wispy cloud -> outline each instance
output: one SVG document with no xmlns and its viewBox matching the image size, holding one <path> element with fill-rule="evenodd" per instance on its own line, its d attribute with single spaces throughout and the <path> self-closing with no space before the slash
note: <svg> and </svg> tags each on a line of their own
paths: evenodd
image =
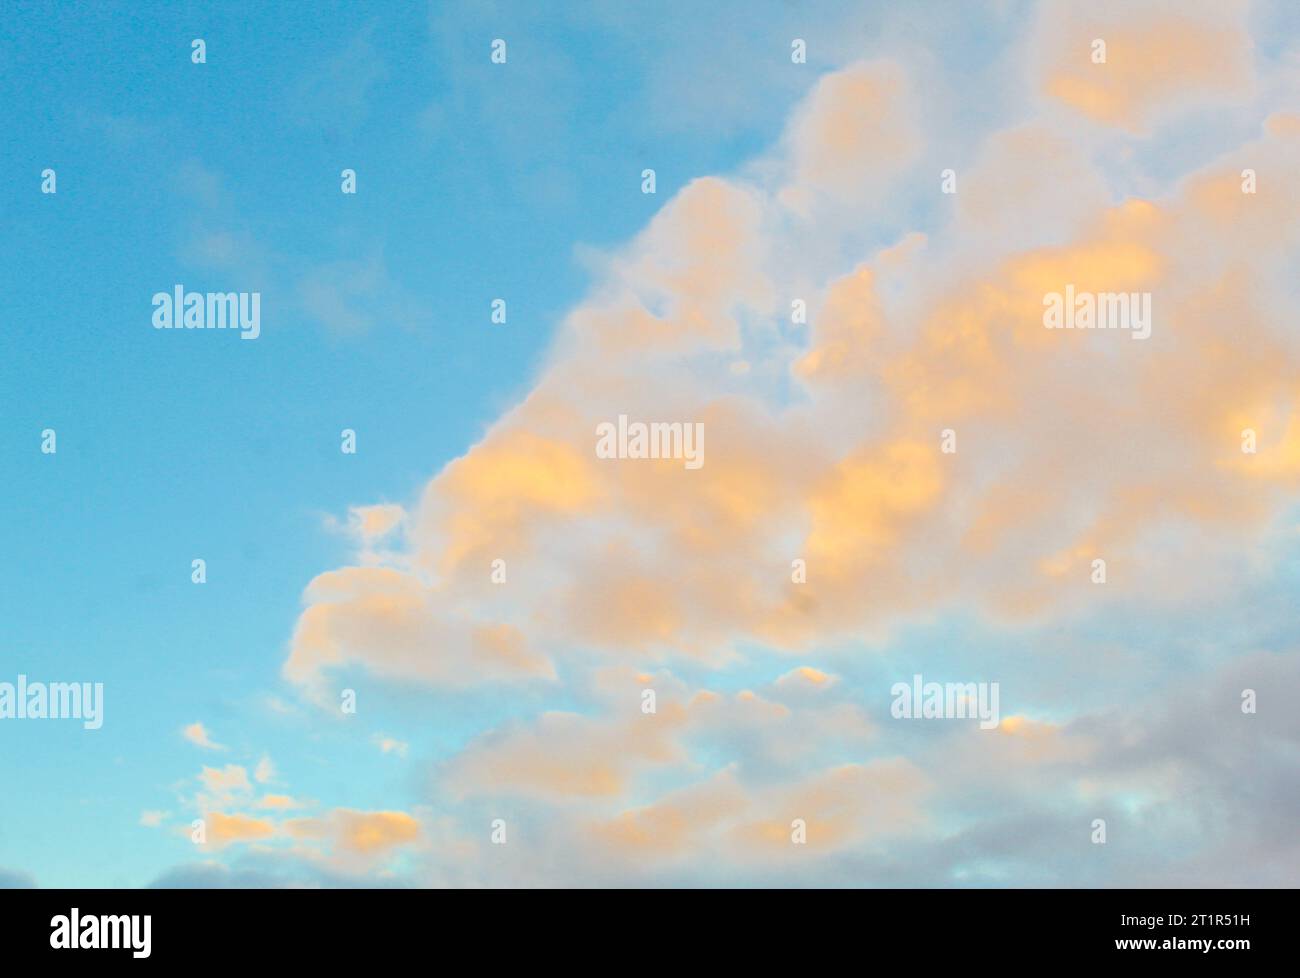
<svg viewBox="0 0 1300 978">
<path fill-rule="evenodd" d="M 226 749 L 224 745 L 218 744 L 212 740 L 205 726 L 200 722 L 195 722 L 184 727 L 181 732 L 183 737 L 191 743 L 206 750 L 221 751 Z"/>
</svg>

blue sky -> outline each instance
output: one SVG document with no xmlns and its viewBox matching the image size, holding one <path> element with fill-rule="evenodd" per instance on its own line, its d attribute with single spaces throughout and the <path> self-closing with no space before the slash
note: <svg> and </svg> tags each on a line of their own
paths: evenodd
<svg viewBox="0 0 1300 978">
<path fill-rule="evenodd" d="M 996 679 L 1044 737 L 1127 743 L 1105 711 L 1120 702 L 1162 717 L 1185 681 L 1232 685 L 1241 673 L 1294 680 L 1297 495 L 1282 436 L 1265 517 L 1227 490 L 1223 521 L 1249 527 L 1238 540 L 1187 504 L 1167 555 L 1150 553 L 1157 530 L 1116 541 L 1150 575 L 1203 546 L 1240 575 L 1209 598 L 1192 583 L 1136 584 L 1100 609 L 1020 581 L 995 596 L 980 582 L 1024 561 L 1019 537 L 997 552 L 998 570 L 955 581 L 925 531 L 898 528 L 898 562 L 935 602 L 864 575 L 861 605 L 896 605 L 856 620 L 849 588 L 821 596 L 828 616 L 787 648 L 764 614 L 701 624 L 685 609 L 662 649 L 565 622 L 567 570 L 532 591 L 504 617 L 537 639 L 556 669 L 555 681 L 455 682 L 385 671 L 385 649 L 349 649 L 329 682 L 359 688 L 364 708 L 350 718 L 321 707 L 308 684 L 284 678 L 310 581 L 333 568 L 419 564 L 445 553 L 440 501 L 460 499 L 442 467 L 514 430 L 544 430 L 516 412 L 531 392 L 559 392 L 599 361 L 565 356 L 565 316 L 625 287 L 658 316 L 675 255 L 690 255 L 700 176 L 731 175 L 722 207 L 763 244 L 764 287 L 743 275 L 710 314 L 738 308 L 736 342 L 702 348 L 697 359 L 621 364 L 632 405 L 667 390 L 686 404 L 704 376 L 778 418 L 761 438 L 790 449 L 781 471 L 859 457 L 849 443 L 888 417 L 875 401 L 797 387 L 796 357 L 831 338 L 776 332 L 792 289 L 815 281 L 814 309 L 859 262 L 872 262 L 899 323 L 977 269 L 982 255 L 1090 239 L 1086 218 L 1028 206 L 976 234 L 934 190 L 941 165 L 994 178 L 997 135 L 1029 126 L 1070 141 L 1090 180 L 1071 189 L 1097 213 L 1137 196 L 1176 210 L 1186 184 L 1296 110 L 1297 25 L 1282 3 L 1233 8 L 1226 23 L 1252 41 L 1250 80 L 1182 113 L 1134 94 L 1143 129 L 1074 117 L 1027 81 L 1029 51 L 1072 29 L 1054 4 L 945 5 L 942 15 L 863 4 L 666 4 L 314 4 L 310 12 L 263 3 L 59 5 L 10 4 L 0 56 L 4 132 L 0 481 L 4 488 L 0 677 L 104 682 L 106 724 L 93 735 L 65 722 L 0 723 L 0 869 L 45 886 L 143 886 L 198 862 L 188 836 L 199 767 L 275 765 L 266 786 L 325 811 L 412 813 L 421 841 L 382 865 L 266 853 L 239 843 L 201 855 L 206 867 L 241 866 L 255 883 L 311 869 L 313 880 L 392 879 L 420 884 L 599 880 L 536 864 L 516 872 L 445 854 L 504 806 L 466 770 L 493 771 L 514 730 L 545 745 L 550 713 L 579 717 L 604 737 L 605 667 L 658 675 L 659 688 L 735 696 L 753 689 L 799 714 L 791 671 L 805 665 L 833 678 L 841 706 L 812 718 L 817 752 L 795 764 L 748 726 L 691 728 L 685 768 L 635 770 L 599 813 L 548 793 L 505 805 L 535 837 L 560 838 L 565 819 L 605 818 L 735 776 L 759 806 L 848 763 L 906 763 L 898 798 L 945 777 L 944 730 L 892 731 L 863 748 L 845 730 L 888 722 L 887 686 L 918 671 L 958 680 Z M 1043 864 L 1041 854 L 1075 798 L 1130 798 L 1132 771 L 1183 772 L 1139 804 L 1134 833 L 1177 836 L 1171 804 L 1217 810 L 1222 785 L 1205 786 L 1198 758 L 1160 756 L 1156 746 L 1183 741 L 1178 716 L 1145 734 L 1153 760 L 1072 770 L 1083 748 L 1061 747 L 1050 806 L 1032 798 L 1034 779 L 947 790 L 895 852 L 925 868 L 912 878 L 871 839 L 837 854 L 865 882 L 1115 882 L 1124 852 L 1100 863 Z M 873 66 L 890 57 L 906 67 L 910 100 L 865 135 L 867 198 L 822 177 L 797 125 L 838 95 L 826 77 L 890 84 Z M 152 330 L 150 297 L 179 283 L 198 291 L 260 291 L 261 337 Z M 603 524 L 538 516 L 537 548 L 585 572 Z M 390 552 L 345 530 L 350 506 L 399 504 L 410 533 Z M 1145 879 L 1213 878 L 1232 847 L 1188 828 L 1194 867 L 1144 858 Z M 673 882 L 843 881 L 822 866 L 773 877 L 706 868 L 663 877 Z M 1022 854 L 980 840 L 996 829 L 986 793 L 1035 826 Z M 934 257 L 891 280 L 885 249 L 924 234 Z M 704 558 L 637 554 L 666 581 Z M 1015 454 L 1019 435 L 986 420 L 990 453 Z M 1262 313 L 1260 328 L 1294 354 L 1295 327 Z M 797 450 L 803 423 L 828 434 L 817 463 Z M 204 751 L 179 733 L 197 720 L 222 747 Z M 1259 762 L 1286 799 L 1296 771 Z M 990 463 L 985 479 L 1010 486 L 1025 470 Z M 1294 237 L 1261 235 L 1268 254 L 1294 254 Z M 969 518 L 960 491 L 935 527 Z M 1279 741 L 1270 763 L 1294 747 L 1294 728 L 1269 728 Z M 636 492 L 626 508 L 601 517 L 636 529 Z M 1041 601 L 1028 621 L 1004 612 L 1027 595 Z M 776 202 L 818 230 L 805 244 Z M 790 64 L 790 38 L 809 40 L 808 64 Z M 453 610 L 480 612 L 490 599 L 467 592 Z M 508 40 L 508 64 L 489 62 L 494 37 Z M 507 324 L 489 322 L 492 299 L 508 300 Z M 338 451 L 343 428 L 357 431 L 357 455 Z M 58 454 L 38 451 L 44 428 L 57 430 Z M 358 193 L 339 193 L 343 168 L 357 171 Z M 57 194 L 38 192 L 45 167 L 57 171 Z M 642 168 L 656 168 L 657 194 L 641 193 Z M 207 584 L 190 583 L 193 558 L 207 560 Z M 1204 253 L 1228 263 L 1228 233 Z M 208 61 L 191 64 L 190 40 L 202 37 Z M 1223 488 L 1187 477 L 1208 502 Z M 1266 839 L 1273 815 L 1243 832 Z M 743 468 L 752 487 L 776 475 Z"/>
</svg>

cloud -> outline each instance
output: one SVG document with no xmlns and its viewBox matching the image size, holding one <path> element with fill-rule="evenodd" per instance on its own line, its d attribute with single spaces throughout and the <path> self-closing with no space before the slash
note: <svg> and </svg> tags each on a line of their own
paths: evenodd
<svg viewBox="0 0 1300 978">
<path fill-rule="evenodd" d="M 246 768 L 240 765 L 230 764 L 222 768 L 203 767 L 197 779 L 202 789 L 194 796 L 199 808 L 205 810 L 226 808 L 246 802 L 253 795 L 253 786 L 249 780 Z"/>
<path fill-rule="evenodd" d="M 857 704 L 834 695 L 832 678 L 812 668 L 785 675 L 765 688 L 726 694 L 690 687 L 666 672 L 652 675 L 611 671 L 602 677 L 595 692 L 601 709 L 590 715 L 555 712 L 545 713 L 531 723 L 510 723 L 476 738 L 441 768 L 439 783 L 455 798 L 532 799 L 549 804 L 617 804 L 647 784 L 696 782 L 710 773 L 699 757 L 728 756 L 728 774 L 738 785 L 761 784 L 764 791 L 781 782 L 797 782 L 829 752 L 849 757 L 869 747 L 875 728 Z M 653 710 L 646 709 L 646 689 L 656 692 Z"/>
<path fill-rule="evenodd" d="M 272 861 L 288 859 L 317 868 L 322 875 L 356 881 L 375 873 L 390 873 L 389 860 L 420 844 L 421 829 L 419 817 L 402 811 L 332 808 L 319 815 L 289 815 L 317 807 L 317 803 L 284 793 L 258 793 L 245 767 L 231 763 L 222 768 L 203 767 L 196 779 L 200 786 L 193 797 L 182 800 L 203 823 L 204 839 L 199 845 L 203 852 L 256 852 Z M 268 756 L 264 755 L 253 778 L 260 784 L 269 782 L 275 773 Z M 156 827 L 163 822 L 167 812 L 145 812 L 140 823 Z M 191 820 L 176 825 L 175 833 L 190 838 L 194 829 Z"/>
<path fill-rule="evenodd" d="M 0 889 L 29 889 L 37 887 L 34 878 L 28 874 L 11 870 L 0 868 Z"/>
<path fill-rule="evenodd" d="M 1096 121 L 1140 133 L 1158 119 L 1190 104 L 1214 104 L 1226 98 L 1247 96 L 1253 84 L 1252 43 L 1246 24 L 1247 4 L 1236 0 L 1220 3 L 1174 3 L 1167 0 L 1143 0 L 1137 3 L 1082 5 L 1059 2 L 1042 4 L 1035 47 L 1040 59 L 1038 70 L 1043 93 Z M 1105 42 L 1105 63 L 1094 61 L 1094 43 Z"/>
<path fill-rule="evenodd" d="M 993 731 L 958 721 L 889 721 L 853 750 L 862 759 L 826 764 L 828 737 L 814 726 L 770 731 L 781 719 L 816 710 L 815 700 L 775 711 L 758 696 L 702 696 L 663 676 L 625 676 L 601 686 L 612 705 L 618 687 L 635 679 L 687 700 L 664 740 L 689 744 L 689 751 L 619 764 L 618 723 L 571 718 L 470 745 L 459 764 L 495 768 L 473 787 L 491 799 L 486 808 L 471 804 L 420 864 L 424 883 L 471 885 L 691 885 L 1002 885 L 1021 880 L 1038 885 L 1285 885 L 1300 853 L 1288 828 L 1295 801 L 1293 780 L 1283 775 L 1300 737 L 1289 703 L 1300 676 L 1295 653 L 1242 656 L 1208 675 L 1194 675 L 1059 723 L 1012 713 Z M 802 762 L 783 771 L 766 757 L 743 759 L 727 741 L 761 730 L 805 744 Z M 506 862 L 488 858 L 476 827 L 488 817 L 506 816 L 513 858 Z M 529 784 L 502 762 L 508 756 L 521 760 L 530 733 L 537 753 L 551 757 L 551 771 Z M 1253 714 L 1241 709 L 1245 689 L 1270 690 L 1268 707 Z M 604 766 L 615 790 L 591 791 L 592 780 L 572 776 Z M 705 723 L 690 722 L 687 715 L 706 706 L 727 708 Z M 1096 817 L 1108 822 L 1107 846 L 1089 841 Z M 609 747 L 571 750 L 579 731 Z M 747 728 L 740 711 L 751 706 L 769 714 Z M 656 723 L 627 702 L 628 719 Z"/>
<path fill-rule="evenodd" d="M 868 837 L 886 838 L 893 833 L 914 830 L 920 813 L 916 804 L 925 791 L 923 776 L 905 761 L 841 765 L 787 784 L 746 791 L 728 771 L 703 784 L 671 795 L 646 807 L 627 811 L 594 827 L 596 844 L 605 848 L 607 857 L 631 858 L 652 855 L 660 859 L 683 859 L 701 851 L 719 852 L 723 860 L 739 866 L 817 857 L 864 841 Z"/>
<path fill-rule="evenodd" d="M 349 809 L 336 809 L 321 818 L 295 819 L 285 822 L 285 830 L 295 838 L 324 841 L 333 853 L 346 857 L 364 857 L 368 859 L 384 855 L 395 849 L 412 845 L 419 840 L 420 825 L 417 819 L 402 811 L 357 811 Z"/>
<path fill-rule="evenodd" d="M 509 794 L 550 798 L 619 796 L 625 789 L 633 769 L 648 764 L 665 763 L 681 756 L 670 742 L 665 729 L 680 723 L 681 709 L 653 718 L 636 715 L 625 721 L 598 721 L 571 714 L 547 713 L 527 727 L 518 726 L 484 735 L 452 761 L 445 777 L 450 790 L 459 794 Z"/>
<path fill-rule="evenodd" d="M 351 38 L 346 47 L 332 56 L 321 60 L 315 68 L 299 77 L 291 86 L 287 111 L 299 126 L 324 131 L 332 137 L 353 132 L 368 119 L 373 89 L 389 77 L 387 65 L 372 41 L 374 31 L 373 24 Z"/>
<path fill-rule="evenodd" d="M 401 524 L 406 517 L 404 509 L 400 506 L 392 504 L 380 504 L 369 506 L 354 506 L 349 508 L 348 517 L 348 528 L 360 538 L 367 541 L 386 536 Z"/>
<path fill-rule="evenodd" d="M 1033 191 L 1014 223 L 1056 227 L 1035 241 L 1009 231 L 973 252 L 965 244 L 974 222 L 1015 199 L 997 163 L 1037 146 L 1044 166 L 1070 155 L 1062 138 L 1028 122 L 995 136 L 950 229 L 908 235 L 841 270 L 827 267 L 821 250 L 785 261 L 783 237 L 839 233 L 780 204 L 783 177 L 756 170 L 756 182 L 708 177 L 688 184 L 608 266 L 589 298 L 567 317 L 545 369 L 528 396 L 431 480 L 405 520 L 406 544 L 377 566 L 338 568 L 310 583 L 284 675 L 309 686 L 328 671 L 360 665 L 380 676 L 454 686 L 545 678 L 589 651 L 634 660 L 728 662 L 741 641 L 797 651 L 932 612 L 972 607 L 999 620 L 1037 620 L 1123 593 L 1089 591 L 1091 561 L 1103 555 L 1120 580 L 1145 580 L 1147 599 L 1213 592 L 1227 577 L 1189 581 L 1184 559 L 1155 541 L 1189 527 L 1229 557 L 1244 526 L 1263 534 L 1299 470 L 1280 420 L 1295 402 L 1298 355 L 1277 275 L 1295 243 L 1296 192 L 1278 180 L 1265 199 L 1204 188 L 1225 165 L 1205 167 L 1157 199 L 1091 197 L 1094 208 L 1060 208 L 1060 192 Z M 900 107 L 896 139 L 835 141 L 830 121 L 908 90 L 902 67 L 858 63 L 825 78 L 795 111 L 789 139 L 777 147 L 830 203 L 851 209 L 874 178 L 858 158 L 879 150 L 901 167 L 915 138 Z M 598 459 L 593 451 L 595 426 L 618 416 L 701 421 L 708 434 L 705 466 Z M 1044 330 L 1043 296 L 1065 289 L 1153 293 L 1153 338 L 1135 343 L 1126 332 Z M 806 329 L 781 337 L 770 324 L 809 275 L 819 276 Z M 1273 125 L 1251 149 L 1257 166 L 1284 173 L 1297 141 Z M 1242 427 L 1269 428 L 1269 451 L 1243 460 L 1238 437 Z M 1089 194 L 1108 180 L 1086 157 L 1069 165 Z M 1250 237 L 1250 250 L 1199 247 L 1226 230 Z M 737 355 L 760 368 L 738 381 L 729 366 Z M 510 568 L 507 584 L 493 584 L 489 569 L 498 558 Z M 807 584 L 791 582 L 792 559 L 807 560 Z M 1224 316 L 1236 322 L 1234 343 L 1222 343 Z M 940 450 L 944 430 L 956 432 L 957 452 Z M 1200 392 L 1193 401 L 1178 394 L 1191 381 Z"/>
<path fill-rule="evenodd" d="M 375 251 L 364 258 L 345 258 L 305 267 L 299 275 L 296 286 L 297 299 L 307 314 L 334 332 L 341 334 L 358 334 L 383 326 L 400 326 L 407 329 L 428 318 L 427 311 L 391 277 L 382 252 Z"/>
<path fill-rule="evenodd" d="M 253 776 L 255 781 L 260 784 L 266 784 L 274 782 L 276 775 L 276 769 L 274 764 L 268 755 L 263 755 L 256 765 Z"/>
<path fill-rule="evenodd" d="M 260 809 L 275 810 L 289 810 L 309 807 L 309 803 L 298 800 L 289 795 L 277 794 L 266 794 L 256 802 L 256 807 Z"/>
<path fill-rule="evenodd" d="M 321 670 L 359 660 L 381 675 L 458 685 L 477 683 L 487 676 L 502 679 L 550 678 L 554 673 L 548 659 L 529 648 L 522 633 L 513 626 L 438 614 L 439 598 L 414 575 L 393 569 L 351 567 L 321 575 L 310 584 L 306 596 L 308 607 L 299 621 L 284 671 L 287 678 L 310 685 L 317 680 Z"/>
<path fill-rule="evenodd" d="M 377 877 L 363 873 L 341 871 L 299 854 L 258 850 L 240 851 L 232 866 L 213 860 L 185 864 L 169 869 L 150 883 L 148 887 L 159 889 L 290 889 L 357 888 L 377 889 L 409 886 L 413 883 L 390 877 Z"/>
<path fill-rule="evenodd" d="M 791 183 L 781 191 L 781 200 L 805 214 L 818 197 L 839 207 L 858 203 L 876 193 L 915 159 L 921 148 L 921 137 L 916 121 L 918 113 L 910 95 L 908 78 L 902 66 L 893 61 L 858 62 L 822 76 L 794 115 L 785 137 L 793 171 Z"/>
<path fill-rule="evenodd" d="M 204 749 L 218 751 L 227 749 L 222 745 L 215 743 L 202 723 L 196 722 L 183 728 L 182 736 L 191 743 Z"/>
<path fill-rule="evenodd" d="M 372 742 L 385 754 L 393 753 L 400 757 L 405 757 L 409 749 L 409 744 L 400 740 L 380 734 L 377 734 L 372 737 Z"/>
<path fill-rule="evenodd" d="M 216 849 L 235 843 L 244 843 L 267 839 L 274 835 L 276 830 L 274 824 L 268 820 L 255 818 L 238 814 L 228 814 L 217 811 L 210 811 L 204 816 L 206 839 L 206 846 Z"/>
<path fill-rule="evenodd" d="M 838 681 L 837 677 L 810 666 L 800 666 L 784 674 L 776 680 L 776 687 L 783 689 L 787 688 L 796 689 L 812 689 L 827 688 Z"/>
<path fill-rule="evenodd" d="M 1093 21 L 1050 4 L 1026 39 L 1042 41 L 1050 71 L 1023 79 L 1024 114 L 986 137 L 959 174 L 956 200 L 941 199 L 932 136 L 916 124 L 925 87 L 905 62 L 857 61 L 815 84 L 771 150 L 737 175 L 692 180 L 632 240 L 601 258 L 590 294 L 566 316 L 532 388 L 404 506 L 354 507 L 356 558 L 311 580 L 290 643 L 283 675 L 309 694 L 352 671 L 435 696 L 474 690 L 506 715 L 432 769 L 430 811 L 400 819 L 334 814 L 285 822 L 287 836 L 347 858 L 400 851 L 426 882 L 530 884 L 581 883 L 1101 884 L 1135 880 L 1277 880 L 1297 859 L 1277 814 L 1295 808 L 1283 773 L 1294 736 L 1283 721 L 1241 726 L 1225 679 L 1289 689 L 1294 657 L 1252 658 L 1242 637 L 1172 638 L 1164 623 L 1233 609 L 1276 578 L 1300 480 L 1300 347 L 1293 327 L 1300 193 L 1286 177 L 1300 161 L 1300 126 L 1273 106 L 1248 106 L 1258 72 L 1236 5 L 1223 14 L 1148 4 L 1130 19 L 1096 14 L 1109 44 L 1105 67 L 1086 60 Z M 875 706 L 908 656 L 929 665 L 1008 669 L 1004 721 L 993 731 L 953 722 L 900 726 Z M 1225 104 L 1256 119 L 1249 141 L 1208 160 L 1140 173 L 1142 142 L 1188 107 Z M 706 464 L 598 458 L 595 426 L 619 417 L 704 424 Z M 1064 290 L 1151 295 L 1151 337 L 1138 342 L 1125 330 L 1045 330 L 1044 297 Z M 507 866 L 491 858 L 482 827 L 505 816 L 519 855 Z M 887 204 L 921 182 L 936 198 L 903 223 Z M 1261 787 L 1237 803 L 1227 773 L 1245 756 Z M 1093 817 L 1108 817 L 1116 833 L 1105 850 L 1086 839 Z M 1202 748 L 1194 710 L 1213 711 L 1216 746 Z M 960 647 L 968 631 L 1023 651 Z M 907 639 L 930 626 L 942 641 L 917 653 Z M 1174 89 L 1139 59 L 1169 58 Z M 1244 167 L 1265 175 L 1256 194 L 1241 193 Z M 1133 668 L 1133 676 L 1108 676 L 1096 659 Z M 1257 453 L 1240 451 L 1245 428 L 1259 433 Z M 1109 567 L 1104 588 L 1091 580 L 1095 559 Z M 806 303 L 807 323 L 790 321 L 794 302 Z"/>
</svg>

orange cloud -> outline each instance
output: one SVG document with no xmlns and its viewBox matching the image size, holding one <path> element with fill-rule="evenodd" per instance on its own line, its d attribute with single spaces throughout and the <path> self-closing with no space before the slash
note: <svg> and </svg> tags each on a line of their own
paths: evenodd
<svg viewBox="0 0 1300 978">
<path fill-rule="evenodd" d="M 202 748 L 210 750 L 225 750 L 224 746 L 213 741 L 203 724 L 199 721 L 182 728 L 182 736 L 191 743 Z"/>
<path fill-rule="evenodd" d="M 634 770 L 648 764 L 663 764 L 680 758 L 680 752 L 669 736 L 680 723 L 682 710 L 669 707 L 660 715 L 633 714 L 628 721 L 600 722 L 565 713 L 544 713 L 531 728 L 519 727 L 489 734 L 470 745 L 447 769 L 448 787 L 460 794 L 502 794 L 553 798 L 617 796 L 623 792 Z"/>
<path fill-rule="evenodd" d="M 371 855 L 415 842 L 419 834 L 419 822 L 406 813 L 394 811 L 363 812 L 341 809 L 334 813 L 338 826 L 338 839 L 340 847 L 346 851 L 366 855 Z"/>
<path fill-rule="evenodd" d="M 506 679 L 552 676 L 552 669 L 545 658 L 529 650 L 521 632 L 508 624 L 470 622 L 450 611 L 441 614 L 436 592 L 411 574 L 387 568 L 352 567 L 320 575 L 309 585 L 306 596 L 308 604 L 299 621 L 284 670 L 287 677 L 308 684 L 323 670 L 359 659 L 380 675 L 421 679 L 452 684 L 476 682 L 490 676 Z"/>
<path fill-rule="evenodd" d="M 742 179 L 707 178 L 687 185 L 628 246 L 608 258 L 590 297 L 568 316 L 533 390 L 469 449 L 430 480 L 408 521 L 408 547 L 379 566 L 339 568 L 309 584 L 284 674 L 307 686 L 331 670 L 359 666 L 385 678 L 449 685 L 551 678 L 593 653 L 633 667 L 685 658 L 719 665 L 750 641 L 789 651 L 879 630 L 906 616 L 957 605 L 1016 619 L 1123 595 L 1089 587 L 1090 562 L 1103 556 L 1120 581 L 1142 580 L 1148 600 L 1213 592 L 1163 540 L 1173 527 L 1194 527 L 1203 546 L 1234 546 L 1243 527 L 1263 528 L 1299 475 L 1293 412 L 1299 359 L 1280 265 L 1295 243 L 1300 201 L 1290 183 L 1299 144 L 1289 115 L 1275 112 L 1254 141 L 1160 194 L 1115 201 L 1101 167 L 1051 119 L 1033 119 L 994 136 L 959 188 L 952 227 L 899 236 L 863 259 L 832 222 L 810 219 L 781 196 L 793 186 L 856 214 L 854 169 L 872 149 L 859 131 L 838 133 L 835 119 L 887 119 L 880 174 L 907 158 L 916 135 L 905 108 L 915 96 L 898 66 L 855 65 L 826 79 L 797 111 L 781 147 Z M 619 416 L 703 423 L 708 435 L 704 466 L 595 458 L 595 425 Z M 1152 335 L 1141 343 L 1117 331 L 1044 329 L 1044 294 L 1065 290 L 1151 294 Z M 1169 21 L 1177 65 L 1197 60 L 1204 17 L 1153 6 L 1110 39 L 1110 67 L 1126 64 L 1134 44 Z M 591 760 L 554 778 L 597 797 L 623 783 L 624 769 Z M 1125 120 L 1164 106 L 1164 93 L 1136 76 Z M 1262 175 L 1256 196 L 1241 191 L 1238 154 Z M 807 326 L 786 322 L 791 297 L 807 299 Z M 1241 458 L 1241 429 L 1258 429 L 1260 453 Z M 1057 10 L 1040 30 L 1078 40 Z M 807 580 L 793 579 L 793 562 L 804 561 Z"/>
<path fill-rule="evenodd" d="M 339 808 L 321 817 L 290 819 L 283 822 L 283 829 L 288 836 L 302 841 L 322 843 L 324 854 L 345 858 L 362 857 L 369 859 L 387 854 L 396 849 L 416 843 L 420 836 L 420 822 L 414 817 L 401 811 L 361 811 Z"/>
<path fill-rule="evenodd" d="M 231 844 L 248 842 L 271 838 L 275 833 L 275 825 L 269 821 L 236 814 L 227 814 L 217 811 L 210 811 L 203 816 L 206 826 L 206 845 L 215 848 L 221 848 Z"/>
<path fill-rule="evenodd" d="M 276 810 L 288 810 L 306 807 L 306 803 L 299 801 L 291 796 L 280 794 L 266 794 L 257 803 L 257 808 Z"/>
<path fill-rule="evenodd" d="M 1211 5 L 1144 1 L 1113 6 L 1055 3 L 1044 5 L 1036 48 L 1041 51 L 1040 82 L 1043 93 L 1097 121 L 1139 133 L 1160 113 L 1195 100 L 1246 94 L 1252 82 L 1251 42 L 1244 23 L 1246 4 L 1229 0 Z M 1105 63 L 1094 61 L 1094 42 L 1105 42 Z"/>
<path fill-rule="evenodd" d="M 883 183 L 912 161 L 921 147 L 906 75 L 898 63 L 883 61 L 856 63 L 824 76 L 794 115 L 785 137 L 793 169 L 793 181 L 782 193 L 783 201 L 802 212 L 822 196 L 838 200 L 859 201 L 880 190 Z"/>
</svg>

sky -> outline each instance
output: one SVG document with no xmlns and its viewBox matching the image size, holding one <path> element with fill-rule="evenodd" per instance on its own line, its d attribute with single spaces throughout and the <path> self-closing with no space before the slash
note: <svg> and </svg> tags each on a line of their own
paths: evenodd
<svg viewBox="0 0 1300 978">
<path fill-rule="evenodd" d="M 0 248 L 0 681 L 103 683 L 103 724 L 0 716 L 0 886 L 1294 886 L 1300 878 L 1300 625 L 1300 185 L 1300 12 L 1293 3 L 536 3 L 102 4 L 9 4 L 0 45 Z M 175 290 L 260 295 L 259 334 L 153 327 L 154 295 Z M 1044 330 L 1044 298 L 1076 291 L 1150 297 L 1149 337 L 1134 329 Z M 620 417 L 701 429 L 704 461 L 600 456 L 597 428 Z M 899 717 L 897 689 L 914 678 L 997 690 L 997 716 Z"/>
</svg>

